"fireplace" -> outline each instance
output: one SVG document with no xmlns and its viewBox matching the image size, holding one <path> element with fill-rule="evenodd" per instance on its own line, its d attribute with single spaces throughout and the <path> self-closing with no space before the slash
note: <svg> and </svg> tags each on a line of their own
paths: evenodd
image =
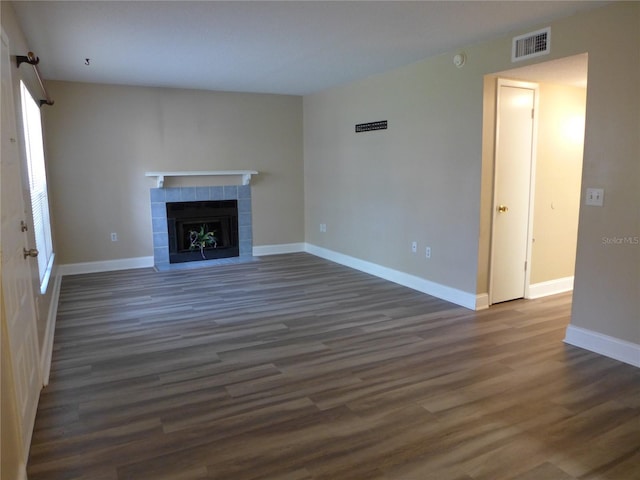
<svg viewBox="0 0 640 480">
<path fill-rule="evenodd" d="M 224 263 L 233 263 L 251 260 L 253 247 L 252 238 L 251 185 L 233 185 L 231 186 L 152 188 L 150 192 L 154 255 L 154 265 L 157 270 L 163 271 Z M 203 259 L 199 248 L 191 249 L 191 232 L 199 232 L 201 228 L 205 232 L 212 232 L 216 240 L 215 245 L 206 246 L 203 252 L 206 259 Z"/>
<path fill-rule="evenodd" d="M 168 231 L 169 255 L 169 263 L 179 263 L 212 259 L 235 257 L 239 256 L 238 219 L 237 200 L 218 200 L 214 201 L 176 202 L 166 202 Z"/>
</svg>

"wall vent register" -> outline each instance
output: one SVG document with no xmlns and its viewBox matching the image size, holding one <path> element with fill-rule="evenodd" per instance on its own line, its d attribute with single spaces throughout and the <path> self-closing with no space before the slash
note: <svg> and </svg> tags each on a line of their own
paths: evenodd
<svg viewBox="0 0 640 480">
<path fill-rule="evenodd" d="M 550 53 L 550 35 L 551 31 L 550 26 L 546 28 L 518 36 L 513 38 L 512 45 L 512 62 L 519 61 Z"/>
</svg>

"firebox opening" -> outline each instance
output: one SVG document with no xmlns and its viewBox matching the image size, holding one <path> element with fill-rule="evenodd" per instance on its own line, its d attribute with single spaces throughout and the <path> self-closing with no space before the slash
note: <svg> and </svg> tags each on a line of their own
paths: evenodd
<svg viewBox="0 0 640 480">
<path fill-rule="evenodd" d="M 217 201 L 169 202 L 166 205 L 169 245 L 169 263 L 178 263 L 234 257 L 239 257 L 238 218 L 237 200 L 221 200 Z M 201 251 L 198 245 L 194 245 L 192 241 L 200 231 L 204 233 L 211 232 L 214 239 L 206 242 Z"/>
</svg>

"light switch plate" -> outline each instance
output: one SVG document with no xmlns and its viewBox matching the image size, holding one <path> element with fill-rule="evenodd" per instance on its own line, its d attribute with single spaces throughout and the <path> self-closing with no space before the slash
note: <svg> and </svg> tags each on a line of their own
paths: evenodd
<svg viewBox="0 0 640 480">
<path fill-rule="evenodd" d="M 600 188 L 586 188 L 586 205 L 593 206 L 603 206 L 604 194 L 604 190 Z"/>
</svg>

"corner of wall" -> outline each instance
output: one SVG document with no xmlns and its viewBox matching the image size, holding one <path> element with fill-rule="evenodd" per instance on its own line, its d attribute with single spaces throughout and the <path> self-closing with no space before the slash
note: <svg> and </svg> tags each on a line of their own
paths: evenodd
<svg viewBox="0 0 640 480">
<path fill-rule="evenodd" d="M 576 326 L 570 324 L 567 328 L 564 342 L 570 345 L 588 350 L 595 353 L 629 364 L 636 367 L 640 367 L 640 345 Z"/>
<path fill-rule="evenodd" d="M 488 293 L 482 293 L 476 295 L 476 300 L 475 309 L 476 311 L 488 309 L 489 307 L 489 297 Z"/>
<path fill-rule="evenodd" d="M 386 267 L 311 244 L 306 243 L 305 252 L 334 262 L 375 276 L 452 303 L 471 310 L 477 310 L 477 295 L 434 282 L 397 270 Z"/>
</svg>

